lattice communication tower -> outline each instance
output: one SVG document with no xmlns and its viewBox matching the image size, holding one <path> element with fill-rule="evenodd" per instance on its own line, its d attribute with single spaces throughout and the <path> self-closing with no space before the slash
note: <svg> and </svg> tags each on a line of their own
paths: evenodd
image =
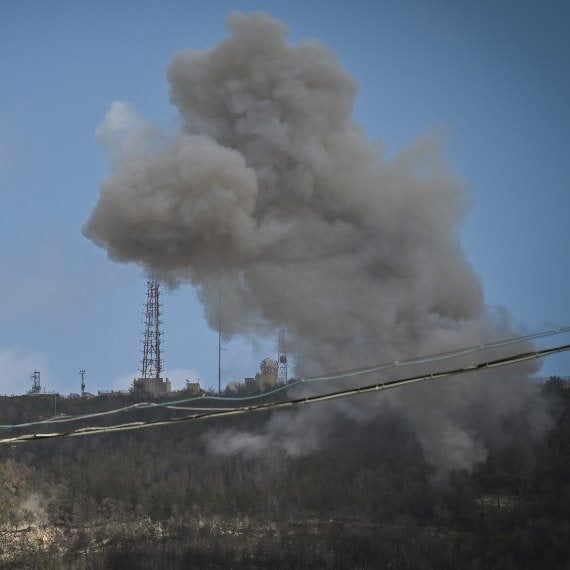
<svg viewBox="0 0 570 570">
<path fill-rule="evenodd" d="M 288 363 L 286 341 L 286 330 L 279 331 L 278 361 L 278 382 L 281 384 L 286 384 L 288 381 Z"/>
<path fill-rule="evenodd" d="M 160 378 L 163 369 L 162 350 L 161 311 L 162 305 L 160 302 L 160 285 L 154 278 L 150 277 L 147 280 L 147 294 L 146 309 L 144 314 L 143 349 L 143 355 L 141 363 L 141 378 Z"/>
<path fill-rule="evenodd" d="M 41 392 L 40 372 L 36 370 L 34 371 L 33 371 L 31 375 L 32 383 L 32 387 L 30 391 L 30 393 L 35 394 L 37 394 Z"/>
</svg>

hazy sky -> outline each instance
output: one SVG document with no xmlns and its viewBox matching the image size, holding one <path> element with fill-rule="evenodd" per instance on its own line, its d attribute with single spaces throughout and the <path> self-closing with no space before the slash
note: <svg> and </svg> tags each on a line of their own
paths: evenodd
<svg viewBox="0 0 570 570">
<path fill-rule="evenodd" d="M 145 281 L 141 268 L 113 263 L 80 232 L 98 198 L 100 184 L 108 170 L 107 156 L 93 136 L 113 101 L 129 101 L 141 115 L 176 130 L 175 109 L 169 102 L 165 70 L 173 55 L 181 49 L 207 49 L 225 37 L 225 20 L 229 10 L 264 11 L 289 25 L 292 42 L 315 37 L 329 46 L 360 86 L 354 114 L 370 139 L 377 140 L 392 154 L 426 132 L 446 132 L 448 162 L 466 183 L 473 206 L 462 231 L 465 252 L 483 281 L 487 303 L 502 306 L 529 332 L 570 324 L 568 226 L 570 171 L 568 156 L 570 81 L 568 69 L 570 9 L 565 2 L 475 2 L 221 1 L 43 2 L 0 2 L 0 166 L 1 210 L 0 393 L 21 393 L 29 388 L 31 370 L 40 369 L 45 388 L 78 392 L 80 368 L 87 369 L 87 389 L 127 388 L 139 365 Z M 206 386 L 217 383 L 217 334 L 209 330 L 193 291 L 187 286 L 163 296 L 166 372 L 181 386 L 184 378 L 196 374 Z M 275 342 L 272 338 L 253 346 L 237 339 L 224 352 L 223 380 L 252 375 L 261 359 L 275 352 Z M 546 361 L 541 374 L 570 374 L 570 356 L 558 356 Z"/>
</svg>

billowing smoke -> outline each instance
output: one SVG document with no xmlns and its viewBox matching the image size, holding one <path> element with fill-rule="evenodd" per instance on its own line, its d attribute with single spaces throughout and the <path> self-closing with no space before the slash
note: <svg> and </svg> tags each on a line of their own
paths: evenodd
<svg viewBox="0 0 570 570">
<path fill-rule="evenodd" d="M 171 138 L 137 116 L 127 103 L 114 103 L 96 136 L 110 150 L 112 170 L 102 189 L 100 199 L 84 229 L 86 235 L 107 250 L 113 260 L 138 263 L 172 286 L 187 280 L 197 287 L 211 325 L 216 327 L 219 292 L 223 290 L 224 326 L 227 336 L 274 334 L 283 327 L 288 332 L 299 375 L 343 369 L 477 344 L 514 334 L 507 317 L 488 315 L 479 279 L 462 252 L 457 230 L 469 204 L 460 180 L 444 165 L 441 137 L 426 137 L 388 161 L 379 144 L 371 144 L 351 116 L 357 86 L 326 47 L 314 41 L 289 45 L 285 26 L 260 13 L 247 16 L 233 13 L 228 18 L 229 38 L 209 50 L 178 52 L 168 70 L 171 101 L 177 106 L 182 125 L 180 135 Z M 528 391 L 519 387 L 513 396 L 508 375 L 500 377 L 509 387 L 508 399 L 502 398 L 505 384 L 478 378 L 439 386 L 403 391 L 383 398 L 384 405 L 396 407 L 415 424 L 427 459 L 443 469 L 469 468 L 486 457 L 486 435 L 470 412 L 475 401 L 492 407 L 485 424 L 490 431 L 507 411 L 527 403 Z M 362 421 L 379 408 L 380 399 L 327 407 L 328 412 L 305 411 L 270 421 L 264 434 L 224 436 L 229 453 L 249 447 L 249 452 L 271 447 L 300 451 L 299 436 L 312 448 L 325 434 L 331 414 L 341 412 Z M 535 425 L 546 426 L 546 418 L 538 414 Z M 511 381 L 529 372 L 519 368 Z M 219 437 L 213 447 L 222 448 Z"/>
</svg>

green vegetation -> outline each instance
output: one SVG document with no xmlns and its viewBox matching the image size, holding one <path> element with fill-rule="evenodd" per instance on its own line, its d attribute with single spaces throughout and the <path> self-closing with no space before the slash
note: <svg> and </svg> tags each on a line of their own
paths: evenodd
<svg viewBox="0 0 570 570">
<path fill-rule="evenodd" d="M 219 424 L 188 425 L 0 448 L 0 568 L 186 568 L 190 567 L 369 568 L 513 568 L 566 568 L 570 558 L 570 391 L 567 384 L 554 377 L 542 388 L 557 422 L 547 437 L 539 446 L 529 445 L 522 420 L 514 415 L 503 427 L 512 434 L 509 444 L 491 451 L 487 460 L 474 473 L 455 472 L 443 487 L 430 484 L 434 469 L 425 462 L 415 435 L 401 418 L 388 414 L 360 426 L 346 420 L 338 423 L 334 436 L 320 452 L 292 458 L 274 452 L 262 460 L 241 455 L 221 456 L 208 453 L 208 436 Z M 51 414 L 50 399 L 27 397 L 1 400 L 1 423 Z M 262 414 L 225 421 L 223 427 L 255 432 L 266 421 Z M 108 400 L 70 401 L 65 413 L 100 411 L 110 405 Z M 129 412 L 121 421 L 136 419 L 136 412 Z"/>
</svg>

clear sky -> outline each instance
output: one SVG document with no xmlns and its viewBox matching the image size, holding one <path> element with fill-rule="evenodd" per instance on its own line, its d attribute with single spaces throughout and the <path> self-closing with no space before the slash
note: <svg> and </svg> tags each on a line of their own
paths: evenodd
<svg viewBox="0 0 570 570">
<path fill-rule="evenodd" d="M 570 5 L 564 1 L 401 2 L 325 0 L 287 1 L 45 1 L 0 2 L 0 239 L 0 393 L 23 393 L 31 384 L 31 370 L 41 370 L 43 385 L 50 390 L 79 392 L 79 369 L 86 369 L 87 389 L 126 389 L 139 366 L 145 281 L 141 268 L 113 263 L 80 232 L 96 200 L 108 167 L 106 155 L 93 136 L 113 100 L 129 101 L 143 117 L 165 124 L 174 124 L 175 109 L 169 102 L 165 70 L 173 55 L 180 49 L 206 49 L 226 37 L 225 20 L 229 11 L 264 11 L 289 25 L 292 42 L 315 37 L 329 46 L 359 85 L 354 114 L 370 139 L 380 140 L 392 153 L 433 130 L 447 133 L 447 161 L 466 183 L 473 205 L 462 229 L 466 255 L 482 278 L 488 304 L 505 306 L 516 322 L 531 332 L 570 324 L 569 197 L 570 76 L 568 72 Z M 163 295 L 166 371 L 180 388 L 185 377 L 197 376 L 205 386 L 217 384 L 217 334 L 209 330 L 191 287 Z M 223 381 L 254 374 L 261 359 L 275 352 L 276 338 L 252 345 L 236 338 L 223 352 Z M 570 356 L 556 356 L 545 362 L 541 374 L 570 375 Z M 567 342 L 569 338 L 557 337 L 549 342 Z"/>
</svg>

